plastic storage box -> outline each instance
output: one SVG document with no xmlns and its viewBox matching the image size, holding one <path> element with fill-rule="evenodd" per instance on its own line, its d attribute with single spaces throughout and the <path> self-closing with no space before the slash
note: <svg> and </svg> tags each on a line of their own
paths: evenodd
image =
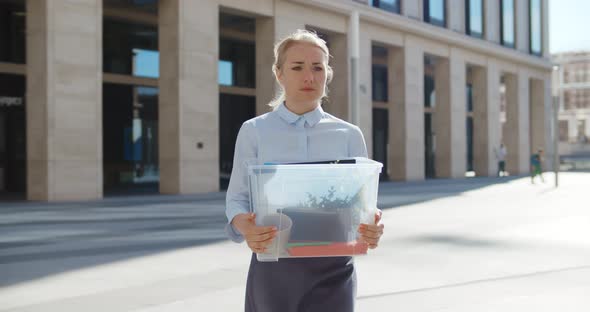
<svg viewBox="0 0 590 312">
<path fill-rule="evenodd" d="M 366 254 L 368 246 L 364 243 L 357 243 L 359 223 L 373 224 L 376 210 L 379 175 L 383 164 L 366 158 L 355 158 L 340 161 L 322 162 L 311 164 L 272 164 L 248 166 L 251 210 L 256 213 L 256 224 L 266 226 L 273 225 L 277 227 L 278 233 L 265 253 L 256 254 L 259 261 L 276 261 L 280 258 L 307 257 L 346 256 Z"/>
</svg>

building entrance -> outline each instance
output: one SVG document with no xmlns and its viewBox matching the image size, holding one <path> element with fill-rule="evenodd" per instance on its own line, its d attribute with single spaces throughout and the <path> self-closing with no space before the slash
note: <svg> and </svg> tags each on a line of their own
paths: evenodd
<svg viewBox="0 0 590 312">
<path fill-rule="evenodd" d="M 26 191 L 26 126 L 25 103 L 25 77 L 20 75 L 4 74 L 0 74 L 0 194 L 4 195 L 8 193 L 20 194 L 24 195 Z"/>
<path fill-rule="evenodd" d="M 378 108 L 373 108 L 373 159 L 383 164 L 382 171 L 380 175 L 380 180 L 389 180 L 387 162 L 388 156 L 388 142 L 389 122 L 388 109 Z"/>
</svg>

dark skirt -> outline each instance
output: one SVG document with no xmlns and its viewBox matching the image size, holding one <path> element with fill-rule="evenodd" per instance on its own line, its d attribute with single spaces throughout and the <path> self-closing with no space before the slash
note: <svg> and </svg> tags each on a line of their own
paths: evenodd
<svg viewBox="0 0 590 312">
<path fill-rule="evenodd" d="M 356 295 L 356 276 L 352 257 L 295 258 L 289 258 L 281 259 L 277 262 L 258 262 L 254 253 L 250 265 L 247 281 L 245 307 L 245 312 L 310 312 L 319 311 L 324 312 L 329 311 L 350 312 L 354 311 L 354 302 Z"/>
</svg>

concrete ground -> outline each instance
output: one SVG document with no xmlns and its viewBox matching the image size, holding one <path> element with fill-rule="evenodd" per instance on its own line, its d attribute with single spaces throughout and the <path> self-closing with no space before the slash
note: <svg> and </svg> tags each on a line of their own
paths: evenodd
<svg viewBox="0 0 590 312">
<path fill-rule="evenodd" d="M 590 173 L 561 173 L 559 189 L 552 188 L 552 174 L 545 174 L 547 183 L 531 184 L 529 178 L 476 178 L 460 180 L 435 180 L 407 183 L 381 183 L 379 205 L 384 211 L 385 234 L 379 248 L 355 259 L 359 280 L 357 303 L 357 311 L 589 311 L 590 301 Z M 245 281 L 250 254 L 245 245 L 228 242 L 224 235 L 223 192 L 202 195 L 173 196 L 113 197 L 98 201 L 78 203 L 38 203 L 26 202 L 0 203 L 0 311 L 132 311 L 136 312 L 187 311 L 241 311 L 243 307 Z"/>
</svg>

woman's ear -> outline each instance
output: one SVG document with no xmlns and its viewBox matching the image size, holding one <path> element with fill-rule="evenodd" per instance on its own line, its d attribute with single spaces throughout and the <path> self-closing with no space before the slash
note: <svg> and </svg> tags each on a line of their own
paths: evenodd
<svg viewBox="0 0 590 312">
<path fill-rule="evenodd" d="M 279 70 L 275 73 L 276 80 L 282 88 L 284 88 L 284 84 L 283 81 L 284 77 L 283 73 Z"/>
<path fill-rule="evenodd" d="M 281 84 L 282 84 L 282 80 L 283 76 L 282 71 L 280 68 L 277 68 L 276 72 L 275 70 L 275 76 L 277 81 Z"/>
<path fill-rule="evenodd" d="M 326 84 L 328 84 L 332 81 L 333 77 L 333 71 L 332 67 L 327 67 Z"/>
</svg>

